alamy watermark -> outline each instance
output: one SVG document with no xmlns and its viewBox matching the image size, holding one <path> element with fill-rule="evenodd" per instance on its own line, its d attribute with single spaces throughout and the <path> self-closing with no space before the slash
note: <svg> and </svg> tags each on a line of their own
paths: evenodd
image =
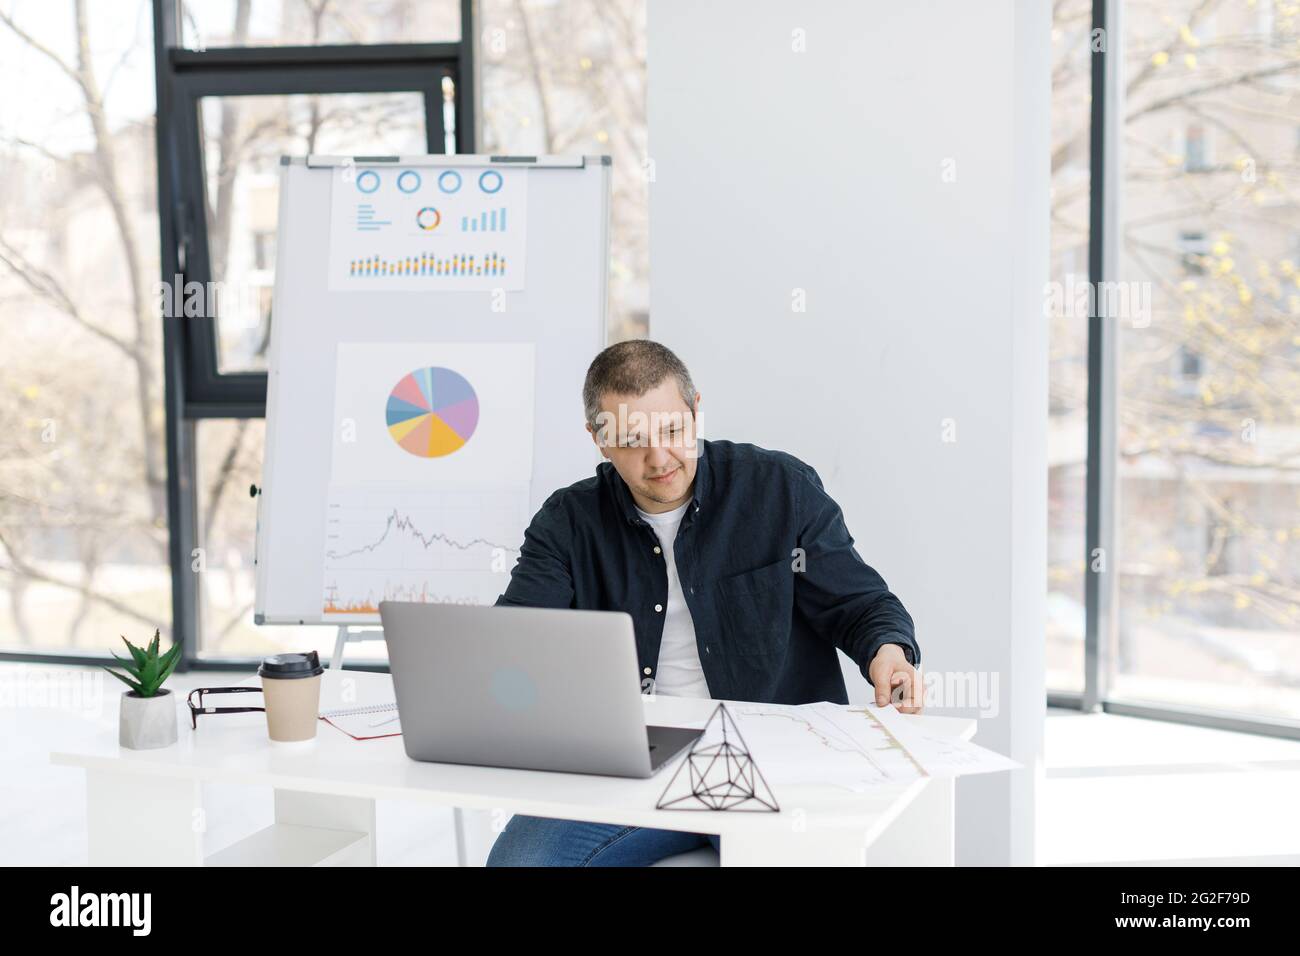
<svg viewBox="0 0 1300 956">
<path fill-rule="evenodd" d="M 1152 286 L 1150 282 L 1128 281 L 1105 281 L 1096 283 L 1068 274 L 1064 282 L 1052 281 L 1044 285 L 1044 316 L 1085 320 L 1093 316 L 1127 322 L 1135 329 L 1150 327 L 1152 315 Z"/>
<path fill-rule="evenodd" d="M 200 282 L 196 280 L 187 280 L 178 272 L 170 282 L 160 281 L 154 283 L 152 295 L 156 313 L 161 318 L 216 318 L 220 316 L 256 316 L 263 305 L 264 287 L 250 283 L 230 283 L 223 281 Z"/>
<path fill-rule="evenodd" d="M 88 717 L 101 716 L 104 705 L 104 671 L 97 670 L 32 667 L 20 665 L 0 674 L 0 709 L 34 708 L 51 709 L 78 713 Z"/>
<path fill-rule="evenodd" d="M 620 403 L 616 411 L 600 411 L 595 417 L 592 431 L 600 447 L 664 447 L 680 449 L 690 458 L 698 457 L 701 450 L 698 439 L 705 437 L 699 412 L 681 411 L 669 412 L 630 410 L 626 403 Z"/>
<path fill-rule="evenodd" d="M 932 671 L 918 669 L 921 688 L 921 704 L 925 710 L 944 709 L 974 711 L 982 718 L 994 718 L 1000 713 L 1000 676 L 998 671 Z M 915 705 L 915 701 L 907 698 L 904 684 L 892 689 L 891 702 L 899 704 Z"/>
</svg>

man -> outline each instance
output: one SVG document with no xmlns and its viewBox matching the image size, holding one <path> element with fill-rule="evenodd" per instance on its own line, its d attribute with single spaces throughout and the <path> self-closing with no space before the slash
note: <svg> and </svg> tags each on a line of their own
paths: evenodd
<svg viewBox="0 0 1300 956">
<path fill-rule="evenodd" d="M 507 590 L 496 604 L 627 611 L 633 617 L 643 688 L 662 694 L 793 704 L 819 701 L 848 702 L 836 649 L 846 652 L 873 685 L 878 705 L 899 694 L 899 709 L 913 714 L 921 709 L 916 665 L 921 661 L 910 616 L 879 575 L 858 556 L 837 504 L 827 495 L 814 469 L 788 454 L 694 435 L 701 401 L 686 367 L 668 348 L 640 339 L 612 345 L 595 357 L 582 390 L 588 429 L 604 458 L 595 475 L 552 494 L 530 524 Z M 512 817 L 491 851 L 489 865 L 644 865 L 719 839 L 690 833 L 519 816 Z"/>
</svg>

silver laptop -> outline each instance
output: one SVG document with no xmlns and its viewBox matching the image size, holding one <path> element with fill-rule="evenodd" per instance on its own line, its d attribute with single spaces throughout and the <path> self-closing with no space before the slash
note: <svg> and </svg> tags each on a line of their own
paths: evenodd
<svg viewBox="0 0 1300 956">
<path fill-rule="evenodd" d="M 685 749 L 701 734 L 699 730 L 645 725 L 633 624 L 630 615 L 620 612 L 380 602 L 379 609 L 388 651 L 406 753 L 416 760 L 647 778 Z"/>
</svg>

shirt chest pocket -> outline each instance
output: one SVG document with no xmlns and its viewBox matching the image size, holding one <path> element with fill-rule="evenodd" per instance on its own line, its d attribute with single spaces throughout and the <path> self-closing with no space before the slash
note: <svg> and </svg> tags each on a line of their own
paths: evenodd
<svg viewBox="0 0 1300 956">
<path fill-rule="evenodd" d="M 784 654 L 791 626 L 793 606 L 793 572 L 787 559 L 782 559 L 753 570 L 722 578 L 716 582 L 717 609 L 721 620 L 721 626 L 732 652 L 744 655 Z"/>
</svg>

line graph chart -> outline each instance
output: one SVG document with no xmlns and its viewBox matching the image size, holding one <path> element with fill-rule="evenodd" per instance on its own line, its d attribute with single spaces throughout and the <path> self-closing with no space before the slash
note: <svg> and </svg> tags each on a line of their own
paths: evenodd
<svg viewBox="0 0 1300 956">
<path fill-rule="evenodd" d="M 409 490 L 409 486 L 395 491 L 373 487 L 331 490 L 327 506 L 325 543 L 323 556 L 322 608 L 326 615 L 376 615 L 381 600 L 490 604 L 504 590 L 518 555 L 528 517 L 528 488 L 493 490 L 469 489 Z"/>
</svg>

